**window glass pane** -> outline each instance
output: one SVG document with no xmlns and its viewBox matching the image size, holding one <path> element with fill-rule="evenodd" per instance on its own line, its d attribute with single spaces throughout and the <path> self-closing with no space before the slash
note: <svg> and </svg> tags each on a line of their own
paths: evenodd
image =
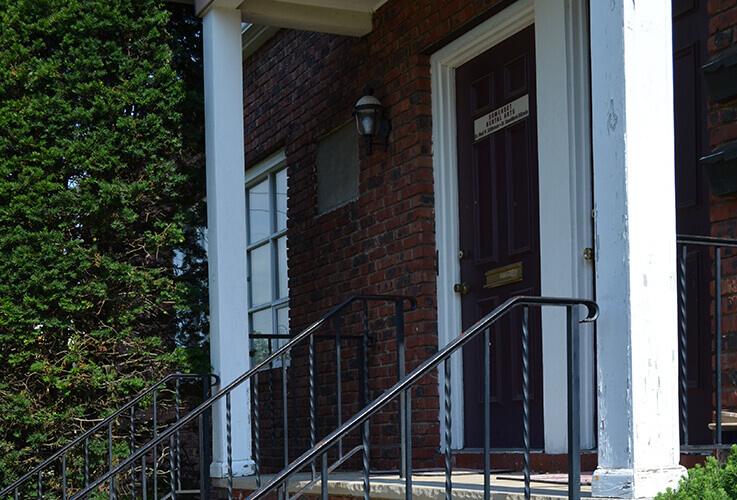
<svg viewBox="0 0 737 500">
<path fill-rule="evenodd" d="M 271 232 L 270 225 L 269 194 L 269 183 L 267 179 L 248 190 L 248 215 L 249 243 L 251 244 L 269 236 Z"/>
<path fill-rule="evenodd" d="M 252 318 L 251 325 L 253 334 L 265 335 L 269 335 L 273 334 L 271 309 L 265 309 L 252 314 Z"/>
<path fill-rule="evenodd" d="M 280 335 L 289 335 L 289 307 L 283 307 L 277 310 L 277 333 Z M 288 339 L 280 339 L 273 343 L 273 349 L 279 348 L 288 342 Z M 288 352 L 285 357 L 287 361 L 291 360 L 291 351 Z"/>
<path fill-rule="evenodd" d="M 270 245 L 266 244 L 249 251 L 249 262 L 251 270 L 251 278 L 250 282 L 251 288 L 251 304 L 254 306 L 267 303 L 272 300 L 272 270 Z"/>
<path fill-rule="evenodd" d="M 278 239 L 278 281 L 279 285 L 278 296 L 280 298 L 284 298 L 288 296 L 288 278 L 287 255 L 287 240 L 286 236 L 283 236 Z"/>
<path fill-rule="evenodd" d="M 283 335 L 289 335 L 289 307 L 284 307 L 277 310 L 277 330 L 278 334 Z"/>
<path fill-rule="evenodd" d="M 286 169 L 283 169 L 276 173 L 275 179 L 276 189 L 276 210 L 277 232 L 286 228 L 287 214 L 287 180 Z"/>
<path fill-rule="evenodd" d="M 252 334 L 272 334 L 273 332 L 271 323 L 272 319 L 272 313 L 271 309 L 268 309 L 251 314 L 251 322 Z M 252 339 L 254 364 L 262 361 L 276 347 L 276 343 L 268 339 Z"/>
</svg>

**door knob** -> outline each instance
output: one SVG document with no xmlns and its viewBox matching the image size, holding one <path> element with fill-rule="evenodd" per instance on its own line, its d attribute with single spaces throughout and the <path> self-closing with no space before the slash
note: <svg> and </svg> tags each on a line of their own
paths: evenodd
<svg viewBox="0 0 737 500">
<path fill-rule="evenodd" d="M 469 287 L 466 282 L 461 284 L 454 284 L 453 288 L 455 293 L 459 293 L 462 295 L 466 295 L 469 291 Z"/>
</svg>

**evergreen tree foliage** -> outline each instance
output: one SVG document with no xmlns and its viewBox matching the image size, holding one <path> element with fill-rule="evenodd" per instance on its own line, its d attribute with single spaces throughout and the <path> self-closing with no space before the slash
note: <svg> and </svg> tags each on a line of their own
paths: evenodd
<svg viewBox="0 0 737 500">
<path fill-rule="evenodd" d="M 202 216 L 201 201 L 204 197 L 201 83 L 198 24 L 187 5 L 172 14 L 163 0 L 0 0 L 0 281 L 0 485 L 4 485 L 112 409 L 170 370 L 191 368 L 193 362 L 182 346 L 201 350 L 206 319 L 202 252 L 193 240 Z M 184 248 L 183 259 L 174 252 Z"/>
</svg>

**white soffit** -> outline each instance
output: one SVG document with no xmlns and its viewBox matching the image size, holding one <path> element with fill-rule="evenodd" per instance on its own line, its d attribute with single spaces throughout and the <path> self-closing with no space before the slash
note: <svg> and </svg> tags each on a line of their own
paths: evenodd
<svg viewBox="0 0 737 500">
<path fill-rule="evenodd" d="M 353 36 L 362 36 L 369 33 L 372 28 L 372 17 L 374 10 L 386 1 L 370 0 L 244 0 L 239 7 L 244 22 L 295 29 L 330 33 Z"/>
<path fill-rule="evenodd" d="M 196 11 L 201 17 L 211 8 L 215 6 L 226 8 L 239 8 L 242 13 L 242 21 L 251 24 L 355 36 L 363 36 L 372 30 L 372 14 L 388 0 L 195 0 Z"/>
</svg>

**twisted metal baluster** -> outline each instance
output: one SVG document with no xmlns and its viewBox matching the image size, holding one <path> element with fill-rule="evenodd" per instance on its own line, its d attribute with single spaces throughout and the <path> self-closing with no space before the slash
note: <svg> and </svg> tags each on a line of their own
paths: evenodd
<svg viewBox="0 0 737 500">
<path fill-rule="evenodd" d="M 716 404 L 717 408 L 716 415 L 716 431 L 715 436 L 716 440 L 716 444 L 722 444 L 722 343 L 722 326 L 721 281 L 722 277 L 721 254 L 721 247 L 716 245 L 715 250 L 715 350 Z"/>
<path fill-rule="evenodd" d="M 141 472 L 142 482 L 142 494 L 143 500 L 147 500 L 147 493 L 148 489 L 147 488 L 146 465 L 146 459 L 145 455 L 141 457 L 141 461 L 142 465 L 141 467 L 142 473 Z"/>
<path fill-rule="evenodd" d="M 175 499 L 176 489 L 175 461 L 174 452 L 175 446 L 175 436 L 170 434 L 169 441 L 169 448 L 170 484 L 170 498 Z"/>
<path fill-rule="evenodd" d="M 269 398 L 269 410 L 271 421 L 271 444 L 272 448 L 276 447 L 275 439 L 276 434 L 273 429 L 276 429 L 276 420 L 275 397 L 274 377 L 273 372 L 275 367 L 273 359 L 269 364 L 268 375 L 270 397 Z M 268 340 L 269 346 L 269 352 L 271 352 L 272 348 L 271 338 Z"/>
<path fill-rule="evenodd" d="M 158 498 L 158 446 L 154 446 L 152 450 L 153 464 L 153 487 L 152 492 L 155 500 Z M 153 392 L 153 434 L 154 440 L 158 435 L 158 390 Z"/>
<path fill-rule="evenodd" d="M 451 500 L 452 496 L 452 474 L 451 451 L 452 439 L 451 426 L 452 422 L 451 409 L 451 370 L 450 357 L 444 361 L 444 407 L 445 427 L 444 431 L 445 437 L 445 500 Z"/>
<path fill-rule="evenodd" d="M 89 487 L 89 438 L 85 438 L 84 455 L 85 483 L 85 487 Z"/>
<path fill-rule="evenodd" d="M 490 341 L 490 329 L 487 327 L 484 332 L 484 365 L 483 369 L 484 373 L 484 392 L 483 396 L 484 404 L 484 500 L 490 500 L 490 437 L 491 431 L 490 392 L 491 388 L 490 373 L 490 352 L 491 348 Z"/>
<path fill-rule="evenodd" d="M 523 375 L 523 382 L 522 386 L 523 392 L 523 425 L 524 457 L 524 490 L 525 500 L 529 500 L 531 496 L 530 481 L 530 422 L 529 407 L 530 403 L 529 384 L 529 330 L 528 326 L 529 316 L 529 309 L 526 305 L 523 309 L 522 332 L 522 353 Z"/>
<path fill-rule="evenodd" d="M 175 458 L 176 472 L 176 477 L 177 489 L 182 490 L 181 481 L 182 468 L 181 463 L 181 438 L 179 429 L 178 428 L 175 434 L 176 446 L 176 454 Z M 177 378 L 175 388 L 175 414 L 176 422 L 179 422 L 180 418 L 180 407 L 181 403 L 180 396 L 180 379 Z"/>
<path fill-rule="evenodd" d="M 258 381 L 259 373 L 256 373 L 252 384 L 253 398 L 254 432 L 254 455 L 255 461 L 254 465 L 256 480 L 256 485 L 257 489 L 261 487 L 260 466 L 260 416 L 258 390 Z"/>
<path fill-rule="evenodd" d="M 687 295 L 686 261 L 687 255 L 687 246 L 682 244 L 679 266 L 679 282 L 680 286 L 679 295 L 679 348 L 680 368 L 679 373 L 680 377 L 680 420 L 683 439 L 683 444 L 687 446 L 689 441 L 688 432 L 687 395 L 687 311 L 686 303 Z"/>
<path fill-rule="evenodd" d="M 314 335 L 311 335 L 309 341 L 308 362 L 309 360 L 309 396 L 310 426 L 310 448 L 314 447 L 316 443 L 316 423 L 315 380 L 315 339 Z M 311 463 L 311 479 L 314 480 L 316 476 L 316 464 L 314 460 Z"/>
<path fill-rule="evenodd" d="M 233 500 L 233 484 L 232 461 L 232 433 L 231 410 L 231 394 L 229 391 L 226 395 L 226 438 L 227 446 L 226 444 L 228 472 L 228 500 Z"/>
</svg>

